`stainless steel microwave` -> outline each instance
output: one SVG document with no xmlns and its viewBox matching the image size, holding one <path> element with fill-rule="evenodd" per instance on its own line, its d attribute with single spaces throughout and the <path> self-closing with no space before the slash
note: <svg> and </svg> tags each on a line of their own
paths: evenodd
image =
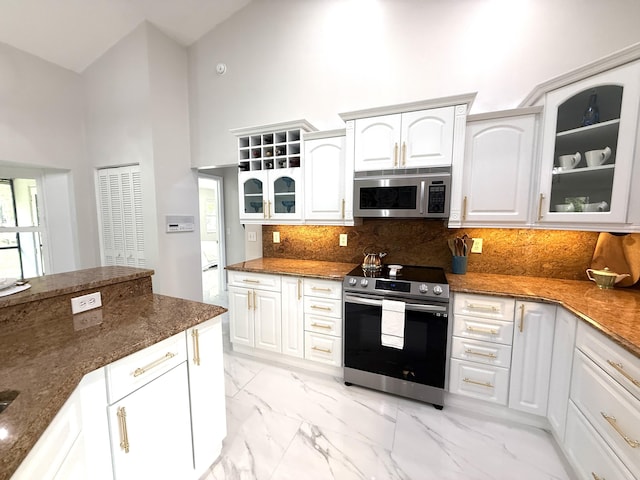
<svg viewBox="0 0 640 480">
<path fill-rule="evenodd" d="M 354 217 L 393 218 L 449 218 L 451 178 L 450 172 L 439 172 L 437 173 L 425 173 L 394 175 L 368 175 L 354 178 Z"/>
</svg>

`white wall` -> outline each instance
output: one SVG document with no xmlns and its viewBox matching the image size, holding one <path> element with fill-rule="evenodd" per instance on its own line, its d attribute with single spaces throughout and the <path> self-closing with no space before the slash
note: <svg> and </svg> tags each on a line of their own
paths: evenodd
<svg viewBox="0 0 640 480">
<path fill-rule="evenodd" d="M 235 164 L 236 160 L 236 142 L 229 129 L 305 118 L 321 130 L 344 126 L 337 113 L 361 109 L 478 91 L 472 113 L 516 107 L 537 84 L 639 41 L 640 2 L 633 0 L 465 0 L 448 1 L 427 0 L 254 0 L 248 6 L 204 36 L 189 49 L 193 165 L 200 167 Z M 227 63 L 226 75 L 218 76 L 214 69 L 218 62 Z"/>
<path fill-rule="evenodd" d="M 51 241 L 55 243 L 55 257 L 49 259 L 51 269 L 46 273 L 55 273 L 99 265 L 99 254 L 95 208 L 91 200 L 93 196 L 93 180 L 87 166 L 84 140 L 82 80 L 79 75 L 9 46 L 0 43 L 0 164 L 34 168 L 49 176 L 50 182 L 45 178 L 46 191 L 42 193 L 45 200 L 59 201 L 73 211 L 60 211 L 57 207 L 47 210 L 47 224 Z M 74 222 L 69 222 L 69 215 L 73 215 Z M 76 230 L 76 223 L 83 226 Z"/>
</svg>

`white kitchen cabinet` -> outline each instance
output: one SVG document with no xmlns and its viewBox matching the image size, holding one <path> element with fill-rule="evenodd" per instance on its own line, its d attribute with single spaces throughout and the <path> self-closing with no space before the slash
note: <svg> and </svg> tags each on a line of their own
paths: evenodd
<svg viewBox="0 0 640 480">
<path fill-rule="evenodd" d="M 191 427 L 193 438 L 193 453 L 196 478 L 200 477 L 213 463 L 219 455 L 222 447 L 222 442 L 226 435 L 226 416 L 222 334 L 222 322 L 218 319 L 212 319 L 187 330 L 186 335 L 188 362 L 189 386 L 189 394 L 191 409 Z"/>
<path fill-rule="evenodd" d="M 311 278 L 306 278 L 304 282 L 304 318 L 303 322 L 305 333 L 305 358 L 314 361 L 337 367 L 342 367 L 342 285 L 339 281 Z"/>
<path fill-rule="evenodd" d="M 411 168 L 445 166 L 451 166 L 454 134 L 454 106 L 449 106 L 419 111 L 357 119 L 355 123 L 355 171 L 366 171 L 402 168 Z"/>
<path fill-rule="evenodd" d="M 301 320 L 304 314 L 303 303 L 303 287 L 304 279 L 298 277 L 282 276 L 281 282 L 282 286 L 281 323 L 282 346 L 281 350 L 283 354 L 300 358 L 304 358 L 304 326 Z"/>
<path fill-rule="evenodd" d="M 353 224 L 353 165 L 347 165 L 345 153 L 346 144 L 345 129 L 326 132 L 316 132 L 305 134 L 305 178 L 304 191 L 305 199 L 304 204 L 305 210 L 304 217 L 305 223 L 345 225 L 349 223 Z"/>
<path fill-rule="evenodd" d="M 465 151 L 462 175 L 462 213 L 460 222 L 450 221 L 450 227 L 469 226 L 493 227 L 498 226 L 523 226 L 528 223 L 532 174 L 535 164 L 539 108 L 529 108 L 468 117 L 466 132 Z"/>
<path fill-rule="evenodd" d="M 545 99 L 544 126 L 537 212 L 537 224 L 547 226 L 557 226 L 570 225 L 574 228 L 597 229 L 601 230 L 603 225 L 624 225 L 627 219 L 631 175 L 637 134 L 640 91 L 640 61 L 635 61 L 580 80 L 547 93 Z M 595 94 L 599 113 L 599 120 L 591 125 L 583 121 L 583 114 Z M 587 152 L 593 152 L 606 149 L 611 153 L 601 165 L 587 160 Z M 580 154 L 580 160 L 575 167 L 560 164 L 559 156 Z"/>
<path fill-rule="evenodd" d="M 193 460 L 189 395 L 186 362 L 183 362 L 108 407 L 108 411 L 115 479 L 122 480 L 148 478 L 189 478 L 193 473 Z"/>
<path fill-rule="evenodd" d="M 557 307 L 556 316 L 556 322 L 551 361 L 551 370 L 549 384 L 549 391 L 547 411 L 547 417 L 555 436 L 561 444 L 564 439 L 567 411 L 569 400 L 570 383 L 577 324 L 578 318 L 563 307 Z"/>
<path fill-rule="evenodd" d="M 553 343 L 554 338 L 556 306 L 542 303 L 517 301 L 516 305 L 509 398 L 509 408 L 543 416 L 547 416 L 547 407 Z"/>
</svg>

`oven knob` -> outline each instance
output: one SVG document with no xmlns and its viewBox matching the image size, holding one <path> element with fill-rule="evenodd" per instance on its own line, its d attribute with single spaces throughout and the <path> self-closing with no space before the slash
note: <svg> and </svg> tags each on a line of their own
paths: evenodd
<svg viewBox="0 0 640 480">
<path fill-rule="evenodd" d="M 367 279 L 362 279 L 360 283 L 361 286 L 363 287 L 367 287 L 368 283 L 369 283 Z"/>
<path fill-rule="evenodd" d="M 357 283 L 357 279 L 355 278 L 349 278 L 348 283 L 351 286 L 355 286 Z"/>
<path fill-rule="evenodd" d="M 422 293 L 427 293 L 428 291 L 428 285 L 426 284 L 421 284 L 419 287 L 419 292 Z"/>
<path fill-rule="evenodd" d="M 441 286 L 437 285 L 433 287 L 433 293 L 437 295 L 441 295 L 443 292 L 443 290 Z"/>
</svg>

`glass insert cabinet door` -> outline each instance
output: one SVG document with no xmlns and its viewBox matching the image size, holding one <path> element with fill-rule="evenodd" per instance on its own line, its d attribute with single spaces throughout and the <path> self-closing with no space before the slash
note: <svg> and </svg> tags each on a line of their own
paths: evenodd
<svg viewBox="0 0 640 480">
<path fill-rule="evenodd" d="M 288 176 L 283 176 L 276 179 L 273 184 L 274 192 L 274 214 L 296 213 L 296 180 Z"/>
<path fill-rule="evenodd" d="M 577 83 L 549 93 L 545 105 L 545 128 L 543 144 L 543 164 L 538 218 L 539 222 L 551 221 L 596 223 L 625 223 L 637 121 L 640 77 L 638 65 L 631 65 L 600 74 Z"/>
<path fill-rule="evenodd" d="M 241 215 L 245 218 L 263 218 L 265 205 L 264 186 L 265 184 L 263 179 L 255 175 L 250 175 L 241 182 L 242 187 L 240 193 L 241 196 L 240 203 L 242 210 Z"/>
</svg>

